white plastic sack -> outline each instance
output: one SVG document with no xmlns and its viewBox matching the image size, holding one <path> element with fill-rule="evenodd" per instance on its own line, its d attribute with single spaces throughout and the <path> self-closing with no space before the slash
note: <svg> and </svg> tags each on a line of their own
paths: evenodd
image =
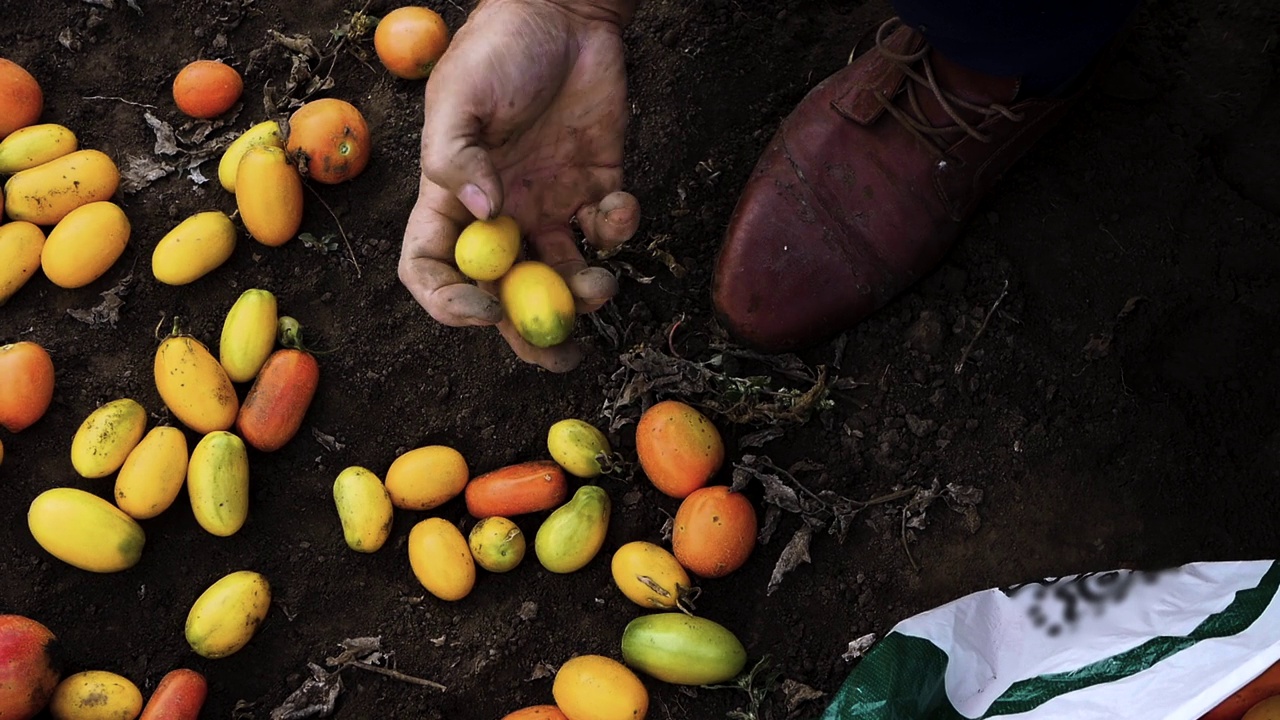
<svg viewBox="0 0 1280 720">
<path fill-rule="evenodd" d="M 1196 563 L 1157 572 L 1123 570 L 1067 576 L 978 592 L 900 622 L 857 664 L 823 715 L 821 720 L 954 720 L 988 718 L 1019 720 L 1081 720 L 1108 718 L 1196 720 L 1280 659 L 1280 565 L 1273 561 Z"/>
</svg>

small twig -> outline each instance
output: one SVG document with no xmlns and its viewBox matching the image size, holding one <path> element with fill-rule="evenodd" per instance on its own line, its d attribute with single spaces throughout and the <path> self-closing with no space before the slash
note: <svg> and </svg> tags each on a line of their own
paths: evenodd
<svg viewBox="0 0 1280 720">
<path fill-rule="evenodd" d="M 308 189 L 315 196 L 330 215 L 333 218 L 346 247 L 350 258 L 356 270 L 358 279 L 361 277 L 361 271 L 348 237 L 340 221 L 336 215 L 318 192 L 308 184 L 305 184 Z"/>
<path fill-rule="evenodd" d="M 999 306 L 1006 297 L 1008 289 L 1009 281 L 1006 279 L 1003 284 L 1002 291 L 989 310 L 986 314 L 978 330 L 963 350 L 961 356 L 954 369 L 954 373 L 958 375 L 962 372 L 965 364 L 969 356 L 978 339 L 982 336 L 988 325 L 991 318 Z"/>
<path fill-rule="evenodd" d="M 348 660 L 342 665 L 354 667 L 370 671 L 408 683 L 432 688 L 442 692 L 447 691 L 447 687 L 439 683 L 429 680 L 405 674 L 398 671 L 371 664 L 360 660 Z"/>
<path fill-rule="evenodd" d="M 84 96 L 81 100 L 105 100 L 116 101 L 133 106 L 151 109 L 157 109 L 157 106 L 149 104 L 132 101 L 116 96 Z"/>
<path fill-rule="evenodd" d="M 904 551 L 914 571 L 919 572 L 920 568 L 914 559 L 909 548 L 906 531 L 907 529 L 907 508 L 905 505 L 902 512 L 901 535 L 901 540 Z"/>
<path fill-rule="evenodd" d="M 851 499 L 849 500 L 863 508 L 889 503 L 914 494 L 921 489 L 915 485 L 895 492 L 873 498 L 866 501 L 862 501 Z"/>
</svg>

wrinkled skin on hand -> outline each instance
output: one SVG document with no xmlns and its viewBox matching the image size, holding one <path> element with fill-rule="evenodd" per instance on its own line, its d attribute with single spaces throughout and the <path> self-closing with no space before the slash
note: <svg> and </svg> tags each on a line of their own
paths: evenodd
<svg viewBox="0 0 1280 720">
<path fill-rule="evenodd" d="M 504 315 L 491 283 L 472 284 L 452 263 L 457 234 L 473 219 L 512 214 L 527 237 L 530 257 L 548 263 L 564 277 L 575 296 L 579 313 L 597 310 L 617 293 L 617 279 L 605 269 L 588 267 L 572 234 L 575 221 L 590 245 L 609 250 L 633 237 L 641 217 L 637 200 L 621 190 L 622 157 L 628 110 L 623 49 L 618 15 L 578 2 L 564 5 L 552 0 L 484 0 L 458 31 L 426 84 L 420 194 L 407 223 L 399 266 L 399 278 L 433 319 L 454 327 L 495 325 L 520 359 L 560 373 L 574 369 L 582 360 L 582 349 L 573 341 L 546 350 L 524 342 Z"/>
</svg>

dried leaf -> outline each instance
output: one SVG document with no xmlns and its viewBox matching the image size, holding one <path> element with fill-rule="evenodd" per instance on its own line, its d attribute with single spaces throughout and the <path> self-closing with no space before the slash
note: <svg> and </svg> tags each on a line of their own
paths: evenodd
<svg viewBox="0 0 1280 720">
<path fill-rule="evenodd" d="M 152 129 L 156 137 L 154 152 L 159 155 L 177 155 L 180 151 L 176 133 L 171 125 L 157 117 L 149 111 L 143 113 L 145 121 Z"/>
<path fill-rule="evenodd" d="M 535 665 L 530 675 L 525 682 L 530 682 L 551 677 L 555 674 L 555 668 L 549 664 L 540 662 Z"/>
<path fill-rule="evenodd" d="M 334 436 L 325 433 L 313 427 L 312 430 L 312 435 L 320 445 L 330 452 L 336 452 L 343 449 L 344 445 L 336 440 Z"/>
<path fill-rule="evenodd" d="M 123 299 L 128 293 L 129 287 L 133 280 L 131 273 L 123 278 L 117 285 L 101 293 L 103 300 L 96 306 L 88 310 L 68 309 L 67 312 L 71 317 L 96 329 L 106 326 L 114 329 L 119 319 L 119 311 L 125 304 Z"/>
<path fill-rule="evenodd" d="M 766 595 L 771 595 L 780 585 L 785 575 L 793 570 L 802 563 L 810 563 L 809 549 L 812 537 L 812 528 L 806 523 L 799 528 L 782 552 L 774 568 L 766 590 Z"/>
<path fill-rule="evenodd" d="M 846 652 L 841 656 L 846 662 L 850 662 L 863 656 L 875 644 L 877 637 L 874 633 L 869 633 L 849 642 Z"/>
<path fill-rule="evenodd" d="M 198 167 L 191 167 L 188 174 L 190 179 L 198 185 L 201 185 L 208 182 L 208 178 L 204 175 Z"/>
<path fill-rule="evenodd" d="M 1128 299 L 1122 309 L 1116 317 L 1116 321 L 1121 321 L 1131 314 L 1136 308 L 1139 303 L 1146 300 L 1146 298 L 1141 296 L 1135 296 Z"/>
<path fill-rule="evenodd" d="M 271 712 L 270 720 L 304 720 L 308 718 L 321 718 L 331 716 L 335 709 L 337 699 L 343 689 L 340 671 L 329 672 L 313 663 L 307 663 L 313 674 L 296 690 L 288 696 L 282 704 Z"/>
<path fill-rule="evenodd" d="M 122 191 L 127 194 L 132 194 L 148 186 L 153 182 L 168 175 L 176 170 L 174 166 L 150 157 L 129 156 L 125 167 L 121 172 L 122 181 L 121 186 Z"/>
<path fill-rule="evenodd" d="M 782 684 L 782 689 L 786 702 L 787 713 L 792 713 L 805 703 L 822 698 L 825 693 L 805 684 L 787 678 Z"/>
<path fill-rule="evenodd" d="M 56 39 L 63 47 L 72 52 L 78 52 L 81 48 L 81 43 L 70 27 L 65 27 L 59 33 Z"/>
<path fill-rule="evenodd" d="M 132 9 L 140 16 L 144 14 L 142 9 L 137 0 L 125 0 L 126 4 Z"/>
<path fill-rule="evenodd" d="M 87 4 L 102 7 L 112 11 L 117 8 L 114 0 L 80 0 Z"/>
<path fill-rule="evenodd" d="M 1109 355 L 1113 336 L 1110 332 L 1100 334 L 1092 334 L 1082 351 L 1087 360 L 1092 361 L 1101 359 Z"/>
<path fill-rule="evenodd" d="M 769 442 L 781 437 L 786 433 L 780 428 L 772 427 L 748 434 L 742 437 L 739 441 L 739 446 L 745 448 L 750 448 L 761 447 Z"/>
</svg>

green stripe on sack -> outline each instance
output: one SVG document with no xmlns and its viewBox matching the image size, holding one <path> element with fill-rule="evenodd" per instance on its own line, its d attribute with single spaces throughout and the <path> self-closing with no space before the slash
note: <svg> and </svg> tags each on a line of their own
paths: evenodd
<svg viewBox="0 0 1280 720">
<path fill-rule="evenodd" d="M 944 652 L 928 640 L 892 632 L 877 643 L 854 669 L 822 716 L 820 720 L 964 720 L 949 703 L 944 686 L 948 658 Z"/>
<path fill-rule="evenodd" d="M 1225 637 L 1241 633 L 1256 621 L 1271 603 L 1280 587 L 1280 565 L 1274 563 L 1255 587 L 1237 592 L 1234 600 L 1223 610 L 1208 617 L 1187 636 L 1163 636 L 1154 638 L 1131 650 L 1071 672 L 1041 676 L 1016 683 L 997 700 L 983 717 L 1014 714 L 1028 711 L 1060 695 L 1096 685 L 1112 682 L 1148 669 L 1157 663 L 1204 640 Z"/>
<path fill-rule="evenodd" d="M 892 632 L 874 646 L 848 676 L 832 702 L 826 708 L 820 720 L 965 720 L 950 703 L 945 691 L 946 654 L 929 640 Z M 1070 672 L 1041 676 L 1016 683 L 996 700 L 983 718 L 1027 712 L 1063 694 L 1129 677 L 1201 641 L 1239 634 L 1255 622 L 1273 601 L 1280 587 L 1280 563 L 1273 563 L 1255 587 L 1237 592 L 1232 602 L 1221 611 L 1208 617 L 1186 636 L 1163 636 L 1154 638 L 1133 649 Z"/>
</svg>

